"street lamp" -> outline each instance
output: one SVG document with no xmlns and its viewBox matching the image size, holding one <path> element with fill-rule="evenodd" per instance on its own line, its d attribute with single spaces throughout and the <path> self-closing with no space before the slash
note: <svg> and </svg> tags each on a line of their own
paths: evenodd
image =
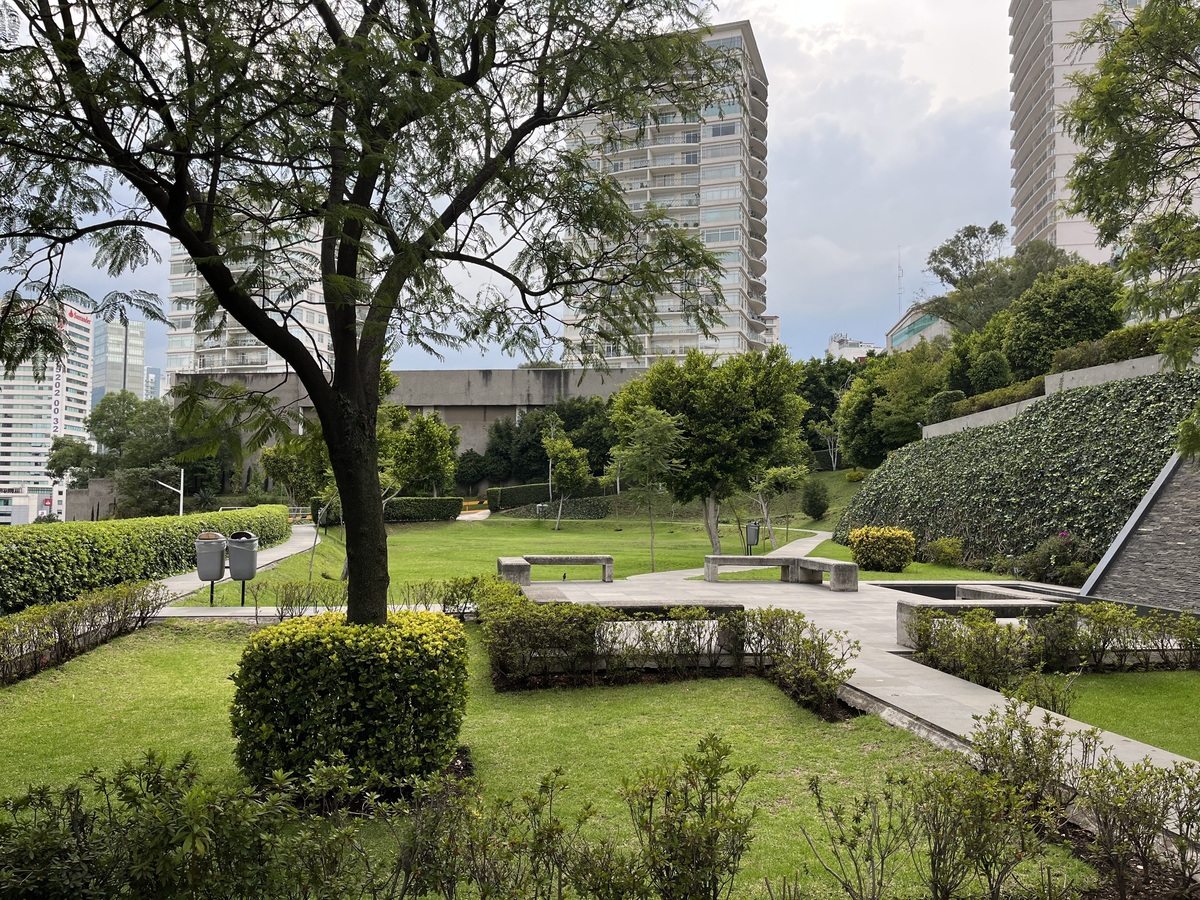
<svg viewBox="0 0 1200 900">
<path fill-rule="evenodd" d="M 179 494 L 179 511 L 178 515 L 182 517 L 184 514 L 184 468 L 180 468 L 179 484 L 178 488 L 155 479 L 156 483 Z"/>
</svg>

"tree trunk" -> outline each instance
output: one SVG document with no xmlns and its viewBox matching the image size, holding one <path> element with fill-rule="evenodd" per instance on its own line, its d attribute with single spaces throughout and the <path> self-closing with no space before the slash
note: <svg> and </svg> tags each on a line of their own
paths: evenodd
<svg viewBox="0 0 1200 900">
<path fill-rule="evenodd" d="M 650 560 L 651 572 L 655 572 L 654 537 L 655 539 L 653 512 L 653 497 L 651 497 L 648 507 L 650 538 Z"/>
<path fill-rule="evenodd" d="M 758 493 L 756 498 L 772 545 L 772 550 L 778 550 L 778 545 L 769 511 L 769 500 L 762 493 Z"/>
<path fill-rule="evenodd" d="M 718 526 L 719 503 L 714 492 L 705 497 L 704 503 L 705 525 L 710 541 L 713 555 L 721 555 L 721 544 Z"/>
<path fill-rule="evenodd" d="M 555 528 L 556 531 L 560 530 L 561 517 L 565 496 L 560 490 L 560 495 L 557 512 Z"/>
<path fill-rule="evenodd" d="M 383 624 L 387 620 L 389 579 L 387 540 L 378 467 L 378 449 L 374 423 L 368 416 L 343 415 L 336 428 L 325 427 L 324 432 L 339 494 L 345 531 L 347 584 L 347 618 L 351 624 Z"/>
</svg>

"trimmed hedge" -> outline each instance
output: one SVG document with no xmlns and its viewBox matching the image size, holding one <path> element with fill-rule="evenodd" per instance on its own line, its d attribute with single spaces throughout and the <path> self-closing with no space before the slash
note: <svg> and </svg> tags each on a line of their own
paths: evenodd
<svg viewBox="0 0 1200 900">
<path fill-rule="evenodd" d="M 776 684 L 795 701 L 827 717 L 837 714 L 838 690 L 854 673 L 850 665 L 861 647 L 844 632 L 820 629 L 800 612 L 773 608 L 713 613 L 702 607 L 670 607 L 665 602 L 662 615 L 571 603 L 538 604 L 524 596 L 515 585 L 495 580 L 478 584 L 478 606 L 493 682 L 498 689 L 570 684 L 620 683 L 640 677 L 649 668 L 660 678 L 687 678 L 728 673 L 761 675 Z M 721 668 L 722 656 L 732 667 Z"/>
<path fill-rule="evenodd" d="M 1195 315 L 1176 319 L 1145 322 L 1118 329 L 1094 341 L 1082 342 L 1071 347 L 1060 349 L 1055 354 L 1050 373 L 1058 373 L 1156 355 L 1161 352 L 1173 333 L 1178 329 L 1190 332 L 1194 338 L 1200 337 L 1200 322 Z"/>
<path fill-rule="evenodd" d="M 396 497 L 387 501 L 384 506 L 384 520 L 388 523 L 439 521 L 455 521 L 462 510 L 462 498 L 455 496 L 437 498 L 429 497 Z M 343 521 L 340 501 L 334 501 L 330 507 L 322 524 L 331 525 L 340 525 Z M 323 504 L 320 500 L 314 499 L 310 505 L 313 519 L 315 523 Z"/>
<path fill-rule="evenodd" d="M 1045 376 L 1039 375 L 1027 381 L 1014 384 L 951 403 L 947 406 L 949 419 L 961 417 L 996 408 L 1045 395 Z"/>
<path fill-rule="evenodd" d="M 1182 374 L 1160 374 L 1056 393 L 1006 422 L 922 440 L 895 451 L 848 504 L 833 538 L 845 545 L 852 529 L 867 525 L 892 525 L 913 531 L 920 546 L 940 537 L 960 537 L 966 560 L 988 559 L 996 554 L 1022 554 L 1050 535 L 1067 531 L 1101 551 L 1110 544 L 1174 450 L 1177 423 L 1193 409 L 1200 395 L 1200 371 Z"/>
<path fill-rule="evenodd" d="M 494 512 L 539 503 L 547 503 L 552 501 L 549 483 L 535 483 L 508 487 L 488 488 L 487 499 L 488 508 Z M 604 490 L 601 485 L 596 484 L 581 491 L 578 495 L 574 495 L 575 499 L 603 496 Z"/>
<path fill-rule="evenodd" d="M 0 684 L 10 683 L 56 666 L 81 653 L 145 626 L 149 619 L 169 603 L 172 597 L 163 585 L 151 581 L 110 587 L 73 601 L 28 607 L 22 611 L 0 618 Z"/>
<path fill-rule="evenodd" d="M 467 691 L 467 641 L 462 624 L 446 615 L 424 612 L 392 612 L 385 626 L 350 626 L 341 612 L 292 619 L 253 634 L 232 677 L 236 689 L 230 714 L 238 766 L 254 785 L 268 785 L 277 769 L 305 776 L 316 766 L 344 759 L 354 786 L 369 791 L 392 791 L 402 780 L 439 773 L 452 759 L 466 705 Z"/>
<path fill-rule="evenodd" d="M 584 497 L 582 498 L 570 498 L 564 502 L 562 515 L 563 519 L 578 520 L 595 520 L 607 518 L 612 512 L 612 497 Z M 531 519 L 538 518 L 538 503 L 519 507 L 506 509 L 505 514 L 511 518 Z M 554 519 L 558 512 L 558 501 L 547 501 L 541 518 Z"/>
<path fill-rule="evenodd" d="M 911 531 L 892 527 L 863 526 L 850 532 L 848 537 L 854 561 L 861 569 L 869 571 L 898 573 L 903 571 L 913 561 L 915 554 L 915 539 Z"/>
<path fill-rule="evenodd" d="M 188 515 L 181 517 L 157 517 L 95 522 L 72 522 L 49 525 L 14 526 L 0 529 L 0 612 L 11 613 L 32 605 L 72 600 L 87 592 L 122 583 L 159 579 L 196 568 L 195 539 L 201 532 L 214 531 L 227 534 L 244 529 L 256 533 L 263 548 L 284 542 L 292 534 L 286 506 L 261 506 L 248 509 Z"/>
</svg>

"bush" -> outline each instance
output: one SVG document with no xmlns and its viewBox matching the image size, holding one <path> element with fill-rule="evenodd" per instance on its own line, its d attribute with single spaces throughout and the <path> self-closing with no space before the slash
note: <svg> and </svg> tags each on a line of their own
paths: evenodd
<svg viewBox="0 0 1200 900">
<path fill-rule="evenodd" d="M 263 548 L 285 541 L 291 533 L 286 506 L 269 506 L 216 513 L 201 513 L 187 516 L 92 522 L 71 522 L 50 526 L 13 526 L 0 529 L 0 612 L 13 612 L 31 605 L 73 600 L 88 592 L 123 583 L 155 580 L 196 568 L 195 539 L 201 532 L 216 531 L 227 535 L 235 531 L 248 530 L 256 533 Z"/>
<path fill-rule="evenodd" d="M 961 538 L 938 538 L 927 543 L 924 552 L 925 561 L 942 567 L 960 567 L 963 562 L 963 548 Z"/>
<path fill-rule="evenodd" d="M 612 504 L 616 498 L 604 497 L 573 497 L 566 500 L 563 505 L 562 517 L 566 519 L 581 520 L 597 520 L 606 518 L 612 513 Z M 504 510 L 507 516 L 520 519 L 555 518 L 558 512 L 558 500 L 517 507 L 511 507 Z M 540 506 L 542 510 L 540 517 L 538 511 Z"/>
<path fill-rule="evenodd" d="M 854 483 L 863 481 L 865 477 L 865 473 L 857 469 L 855 469 L 846 471 L 844 477 L 847 482 Z"/>
<path fill-rule="evenodd" d="M 931 424 L 941 422 L 953 417 L 951 410 L 953 405 L 965 399 L 965 393 L 960 390 L 947 390 L 934 394 L 927 403 L 927 415 Z"/>
<path fill-rule="evenodd" d="M 123 765 L 109 778 L 91 772 L 78 784 L 61 789 L 39 788 L 4 802 L 0 819 L 0 895 L 45 900 L 75 900 L 79 898 L 240 898 L 260 900 L 289 897 L 329 900 L 365 895 L 367 876 L 362 864 L 363 847 L 335 820 L 300 816 L 293 782 L 273 783 L 271 792 L 260 796 L 236 786 L 217 785 L 202 779 L 189 758 L 172 765 L 150 753 L 141 763 Z"/>
<path fill-rule="evenodd" d="M 393 612 L 384 626 L 350 626 L 339 612 L 289 620 L 253 634 L 232 679 L 236 685 L 231 714 L 237 764 L 253 784 L 267 784 L 276 769 L 303 775 L 344 753 L 353 784 L 366 790 L 388 790 L 404 779 L 436 773 L 451 760 L 465 708 L 467 692 L 467 654 L 465 633 L 460 622 L 438 613 Z"/>
<path fill-rule="evenodd" d="M 851 530 L 866 525 L 892 525 L 913 531 L 921 545 L 940 537 L 961 537 L 966 559 L 989 559 L 997 555 L 1024 553 L 1068 523 L 1073 536 L 1095 548 L 1106 548 L 1132 514 L 1174 450 L 1175 435 L 1170 425 L 1190 414 L 1200 396 L 1200 372 L 1160 374 L 1056 393 L 1005 422 L 923 440 L 896 450 L 850 500 L 833 536 L 844 545 Z"/>
<path fill-rule="evenodd" d="M 824 518 L 829 508 L 829 492 L 824 482 L 809 477 L 805 482 L 801 492 L 801 508 L 805 515 L 814 520 L 818 521 Z"/>
<path fill-rule="evenodd" d="M 1073 587 L 1081 587 L 1094 567 L 1099 557 L 1094 548 L 1065 529 L 1041 541 L 1030 551 L 1018 557 L 1016 561 L 1017 572 L 1023 577 L 1030 580 Z"/>
<path fill-rule="evenodd" d="M 168 591 L 162 584 L 142 582 L 116 586 L 92 593 L 74 601 L 28 607 L 22 611 L 0 618 L 0 684 L 6 684 L 58 665 L 70 658 L 146 625 L 150 618 L 172 601 Z"/>
<path fill-rule="evenodd" d="M 456 496 L 438 498 L 424 497 L 397 497 L 387 501 L 384 507 L 384 522 L 394 523 L 403 522 L 455 521 L 462 510 L 462 499 Z"/>
<path fill-rule="evenodd" d="M 1045 395 L 1045 376 L 1039 375 L 1028 380 L 976 395 L 951 404 L 949 410 L 950 414 L 949 418 L 958 418 Z"/>
<path fill-rule="evenodd" d="M 496 487 L 487 489 L 487 504 L 490 511 L 495 512 L 531 504 L 549 502 L 551 498 L 549 483 L 538 483 L 505 487 Z"/>
<path fill-rule="evenodd" d="M 857 529 L 849 534 L 849 541 L 854 561 L 862 570 L 885 572 L 901 572 L 913 561 L 915 554 L 915 540 L 912 532 L 898 528 L 869 526 Z"/>
</svg>

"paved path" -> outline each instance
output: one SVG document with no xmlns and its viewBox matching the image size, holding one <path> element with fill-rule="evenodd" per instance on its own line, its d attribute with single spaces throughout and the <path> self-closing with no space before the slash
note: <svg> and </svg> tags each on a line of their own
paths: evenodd
<svg viewBox="0 0 1200 900">
<path fill-rule="evenodd" d="M 902 582 L 861 582 L 859 592 L 834 594 L 826 586 L 765 581 L 708 583 L 694 578 L 703 574 L 700 568 L 637 575 L 610 583 L 581 581 L 553 582 L 553 587 L 567 600 L 582 603 L 602 603 L 623 600 L 644 603 L 681 601 L 734 600 L 751 609 L 771 606 L 799 610 L 821 627 L 846 632 L 862 646 L 844 697 L 850 704 L 879 715 L 890 723 L 907 728 L 944 746 L 965 748 L 962 738 L 973 730 L 974 718 L 1005 702 L 1001 694 L 913 662 L 896 640 L 896 601 L 906 595 L 898 589 Z M 1106 731 L 1102 740 L 1129 764 L 1149 756 L 1157 765 L 1168 766 L 1183 758 Z M 260 569 L 272 561 L 311 548 L 314 526 L 296 525 L 290 541 L 260 553 Z M 161 612 L 164 617 L 256 618 L 254 608 L 169 607 Z M 789 543 L 765 555 L 805 555 L 831 535 L 825 532 Z M 205 585 L 192 573 L 165 580 L 187 594 Z M 275 609 L 260 609 L 259 621 L 275 621 Z M 1088 728 L 1083 723 L 1067 720 L 1074 731 Z"/>
</svg>

